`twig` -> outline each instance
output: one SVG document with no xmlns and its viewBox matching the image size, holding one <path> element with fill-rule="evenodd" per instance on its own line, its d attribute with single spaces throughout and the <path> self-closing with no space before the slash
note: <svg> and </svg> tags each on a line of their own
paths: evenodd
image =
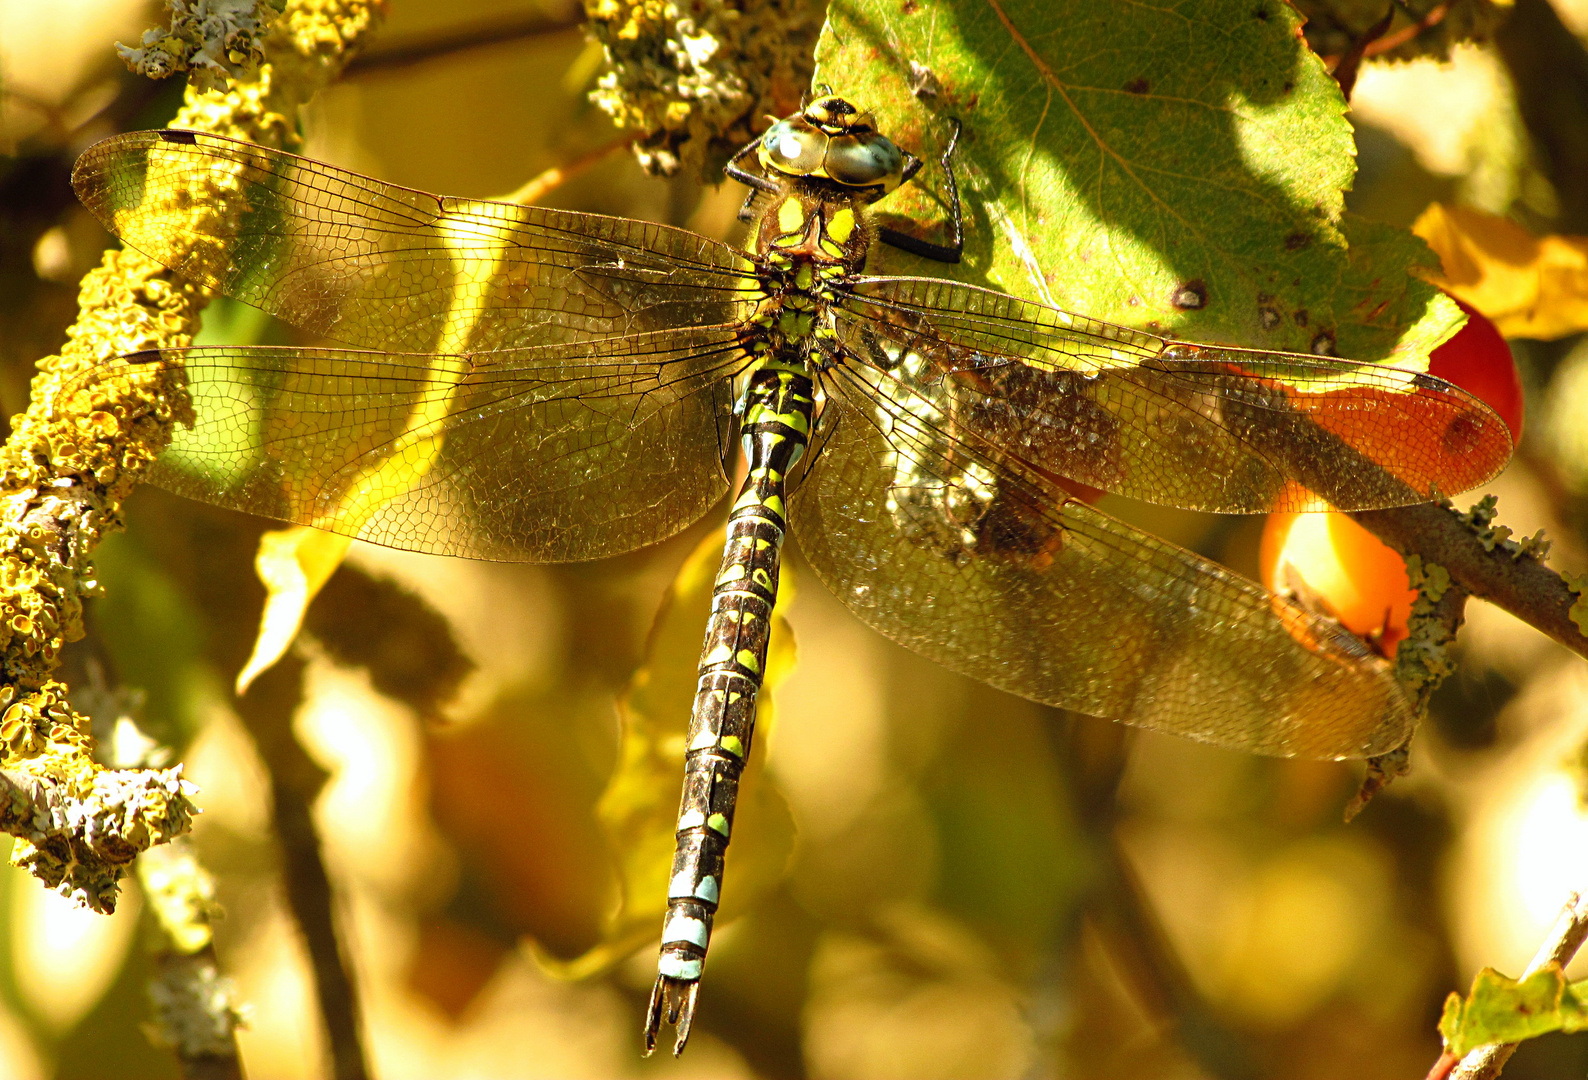
<svg viewBox="0 0 1588 1080">
<path fill-rule="evenodd" d="M 191 844 L 180 841 L 145 853 L 138 862 L 139 878 L 161 932 L 152 947 L 156 969 L 148 988 L 156 1016 L 148 1029 L 152 1042 L 173 1049 L 184 1080 L 241 1080 L 242 1074 L 235 1033 L 244 1020 L 231 980 L 220 974 L 210 924 L 218 909 L 213 900 L 213 880 L 198 862 Z"/>
<path fill-rule="evenodd" d="M 1219 1022 L 1197 990 L 1166 935 L 1117 836 L 1117 789 L 1127 762 L 1127 732 L 1123 725 L 1098 723 L 1089 718 L 1068 722 L 1058 710 L 1053 710 L 1050 741 L 1066 773 L 1075 815 L 1095 854 L 1098 876 L 1085 902 L 1085 915 L 1131 988 L 1138 1004 L 1204 1072 L 1221 1080 L 1250 1080 L 1260 1074 L 1241 1040 Z"/>
<path fill-rule="evenodd" d="M 632 144 L 638 136 L 624 135 L 587 152 L 560 166 L 554 166 L 541 172 L 511 193 L 498 197 L 497 201 L 518 203 L 526 205 L 535 204 L 549 193 L 618 151 Z"/>
<path fill-rule="evenodd" d="M 117 883 L 141 851 L 186 832 L 191 824 L 190 786 L 181 779 L 181 765 L 164 770 L 97 770 L 85 792 L 80 784 L 14 768 L 0 769 L 0 829 L 19 839 L 11 859 L 42 879 L 46 885 L 101 913 L 115 910 Z"/>
<path fill-rule="evenodd" d="M 1588 187 L 1581 180 L 1588 172 L 1588 142 L 1581 134 L 1588 126 L 1588 49 L 1564 22 L 1549 0 L 1517 0 L 1510 13 L 1494 34 L 1494 44 L 1511 77 L 1517 107 L 1535 154 L 1547 163 L 1547 174 L 1557 194 L 1558 209 L 1552 216 L 1555 231 L 1570 233 L 1588 232 Z"/>
<path fill-rule="evenodd" d="M 554 34 L 575 28 L 583 23 L 582 12 L 575 11 L 560 19 L 538 12 L 527 16 L 479 23 L 409 40 L 399 40 L 367 50 L 351 62 L 345 70 L 348 77 L 391 72 L 469 50 Z"/>
<path fill-rule="evenodd" d="M 1417 21 L 1391 34 L 1385 34 L 1369 41 L 1363 51 L 1364 58 L 1372 58 L 1391 51 L 1411 40 L 1424 31 L 1440 23 L 1448 15 L 1449 3 L 1440 3 L 1431 9 Z M 1324 63 L 1332 67 L 1343 62 L 1346 54 L 1320 57 Z"/>
<path fill-rule="evenodd" d="M 1394 20 L 1396 4 L 1392 2 L 1387 5 L 1386 14 L 1358 37 L 1347 52 L 1341 56 L 1333 66 L 1331 73 L 1346 100 L 1350 100 L 1361 64 L 1369 48 L 1384 35 Z"/>
<path fill-rule="evenodd" d="M 213 945 L 212 923 L 221 912 L 214 898 L 214 880 L 200 863 L 190 839 L 184 836 L 142 852 L 135 865 L 145 901 L 158 932 L 146 935 L 155 970 L 147 985 L 154 1016 L 145 1029 L 152 1043 L 172 1049 L 183 1080 L 243 1080 L 235 1032 L 244 1020 L 233 983 L 220 972 Z M 140 725 L 142 693 L 111 687 L 101 640 L 91 627 L 84 644 L 91 653 L 73 674 L 81 683 L 72 700 L 93 718 L 96 756 L 114 768 L 148 770 L 163 766 L 175 752 Z"/>
<path fill-rule="evenodd" d="M 311 810 L 328 776 L 307 754 L 292 735 L 291 721 L 301 700 L 304 660 L 290 654 L 259 676 L 237 703 L 238 712 L 254 739 L 270 775 L 276 830 L 282 848 L 284 885 L 289 906 L 301 930 L 310 961 L 331 1055 L 333 1080 L 367 1080 L 369 1073 L 363 1047 L 362 1024 L 353 975 L 344 955 L 335 927 L 333 896 Z"/>
<path fill-rule="evenodd" d="M 1352 517 L 1402 555 L 1414 555 L 1445 568 L 1454 582 L 1470 594 L 1495 604 L 1582 656 L 1588 657 L 1588 638 L 1572 617 L 1572 608 L 1581 599 L 1560 575 L 1529 554 L 1518 554 L 1511 545 L 1489 542 L 1449 507 L 1431 503 L 1386 510 L 1353 512 Z"/>
<path fill-rule="evenodd" d="M 1146 897 L 1140 881 L 1116 835 L 1111 832 L 1100 854 L 1104 857 L 1099 885 L 1087 913 L 1146 1011 L 1173 1032 L 1174 1038 L 1199 1067 L 1220 1080 L 1254 1080 L 1260 1074 L 1240 1040 L 1220 1023 L 1197 991 Z"/>
<path fill-rule="evenodd" d="M 1550 964 L 1557 964 L 1564 968 L 1588 938 L 1588 899 L 1574 892 L 1568 899 L 1554 925 L 1523 973 L 1524 979 Z M 1515 1043 L 1502 1043 L 1478 1047 L 1456 1062 L 1448 1053 L 1442 1054 L 1428 1074 L 1428 1080 L 1495 1080 L 1517 1047 Z"/>
</svg>

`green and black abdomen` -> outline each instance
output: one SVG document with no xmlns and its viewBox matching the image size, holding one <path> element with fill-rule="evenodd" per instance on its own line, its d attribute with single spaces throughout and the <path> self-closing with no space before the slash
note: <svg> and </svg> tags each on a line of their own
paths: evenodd
<svg viewBox="0 0 1588 1080">
<path fill-rule="evenodd" d="M 646 1029 L 649 1050 L 666 1009 L 669 1022 L 678 1024 L 678 1046 L 685 1041 L 722 886 L 724 858 L 732 827 L 740 779 L 753 739 L 756 701 L 763 677 L 777 588 L 781 546 L 786 533 L 785 480 L 809 441 L 813 409 L 813 381 L 800 371 L 773 362 L 754 371 L 746 391 L 741 429 L 749 470 L 729 518 L 723 562 L 715 584 L 687 743 L 686 772 L 656 985 L 652 995 Z"/>
</svg>

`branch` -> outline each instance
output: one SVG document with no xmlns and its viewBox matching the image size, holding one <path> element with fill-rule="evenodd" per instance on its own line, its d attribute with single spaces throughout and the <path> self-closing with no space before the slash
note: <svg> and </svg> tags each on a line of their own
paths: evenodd
<svg viewBox="0 0 1588 1080">
<path fill-rule="evenodd" d="M 63 822 L 96 829 L 115 801 L 153 797 L 147 785 L 163 783 L 171 821 L 183 820 L 193 810 L 179 779 L 136 779 L 147 774 L 108 772 L 91 760 L 87 722 L 68 706 L 65 685 L 54 677 L 63 645 L 82 637 L 82 601 L 100 591 L 89 559 L 101 538 L 121 525 L 120 505 L 169 440 L 171 426 L 187 403 L 176 380 L 158 385 L 109 380 L 84 393 L 75 384 L 79 375 L 120 354 L 190 344 L 205 300 L 199 291 L 137 253 L 115 249 L 82 281 L 79 316 L 60 355 L 41 359 L 28 411 L 12 418 L 11 433 L 0 453 L 0 708 L 0 768 L 7 772 L 12 809 L 49 807 L 41 829 L 32 816 L 7 815 L 0 827 L 23 838 L 13 857 L 54 886 L 87 878 L 73 887 L 88 904 L 108 911 L 134 850 L 95 847 L 111 833 L 67 835 L 56 827 Z M 292 0 L 263 43 L 264 63 L 231 90 L 200 92 L 191 85 L 175 124 L 282 147 L 296 140 L 298 108 L 340 70 L 350 50 L 375 21 L 378 0 Z M 178 832 L 127 822 L 134 849 L 171 838 Z M 209 192 L 189 191 L 194 215 L 217 215 Z"/>
<path fill-rule="evenodd" d="M 1470 594 L 1495 604 L 1582 656 L 1588 657 L 1588 602 L 1562 576 L 1542 563 L 1538 540 L 1508 541 L 1508 532 L 1488 527 L 1493 515 L 1493 499 L 1486 499 L 1465 516 L 1448 507 L 1430 503 L 1393 509 L 1355 512 L 1351 516 L 1401 555 L 1419 555 L 1426 561 L 1446 568 L 1453 582 Z"/>
<path fill-rule="evenodd" d="M 1098 724 L 1087 718 L 1079 721 L 1052 708 L 1050 722 L 1043 725 L 1064 775 L 1072 809 L 1088 847 L 1096 871 L 1082 911 L 1143 1010 L 1205 1074 L 1224 1080 L 1250 1080 L 1260 1074 L 1249 1051 L 1238 1035 L 1222 1024 L 1197 989 L 1170 941 L 1119 838 L 1117 790 L 1126 766 L 1129 731 L 1121 724 Z M 1064 978 L 1064 967 L 1057 957 L 1050 957 L 1045 974 L 1050 981 Z M 1038 983 L 1033 988 L 1035 998 L 1060 996 Z"/>
<path fill-rule="evenodd" d="M 1550 964 L 1555 964 L 1565 968 L 1588 937 L 1588 900 L 1575 892 L 1568 899 L 1556 922 L 1523 974 L 1523 979 Z M 1498 1077 L 1518 1044 L 1489 1044 L 1473 1050 L 1458 1061 L 1443 1053 L 1428 1074 L 1428 1080 L 1493 1080 Z"/>
<path fill-rule="evenodd" d="M 1424 715 L 1433 692 L 1456 668 L 1449 651 L 1464 620 L 1468 592 L 1452 582 L 1447 571 L 1437 563 L 1426 562 L 1419 554 L 1404 555 L 1409 582 L 1418 591 L 1408 621 L 1408 634 L 1396 649 L 1394 675 L 1397 682 L 1411 697 L 1419 716 Z M 1410 772 L 1410 742 L 1388 753 L 1367 760 L 1367 772 L 1358 790 L 1344 810 L 1344 820 L 1349 824 L 1386 785 Z"/>
<path fill-rule="evenodd" d="M 431 60 L 448 57 L 465 51 L 560 33 L 578 27 L 584 22 L 582 11 L 574 10 L 559 18 L 537 12 L 529 15 L 474 24 L 407 40 L 400 39 L 366 50 L 347 65 L 345 75 L 352 77 L 396 71 Z"/>
<path fill-rule="evenodd" d="M 313 819 L 313 805 L 327 778 L 327 773 L 309 757 L 292 733 L 292 718 L 302 700 L 304 661 L 291 653 L 259 676 L 237 703 L 238 713 L 254 740 L 270 776 L 275 828 L 280 841 L 283 861 L 282 872 L 288 905 L 304 937 L 330 1052 L 332 1080 L 366 1080 L 370 1075 L 364 1052 L 362 1022 L 352 967 L 346 960 L 336 930 L 334 899 Z"/>
<path fill-rule="evenodd" d="M 115 909 L 118 882 L 139 852 L 185 833 L 191 826 L 193 787 L 181 779 L 181 765 L 161 771 L 93 769 L 86 793 L 80 779 L 61 780 L 16 768 L 0 769 L 0 829 L 17 837 L 11 862 L 28 870 L 50 887 L 96 911 L 107 914 Z"/>
<path fill-rule="evenodd" d="M 145 853 L 138 861 L 139 880 L 161 932 L 153 949 L 156 969 L 148 988 L 156 1016 L 148 1028 L 151 1042 L 174 1050 L 184 1080 L 242 1080 L 235 1032 L 245 1019 L 231 980 L 220 974 L 214 950 L 211 924 L 218 911 L 213 896 L 213 880 L 198 861 L 190 843 L 180 840 Z"/>
</svg>

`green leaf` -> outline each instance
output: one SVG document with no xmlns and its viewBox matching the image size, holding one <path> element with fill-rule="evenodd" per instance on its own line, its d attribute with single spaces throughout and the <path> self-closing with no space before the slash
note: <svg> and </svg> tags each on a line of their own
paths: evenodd
<svg viewBox="0 0 1588 1080">
<path fill-rule="evenodd" d="M 817 80 L 875 110 L 881 129 L 929 162 L 918 178 L 878 205 L 882 222 L 939 240 L 946 235 L 939 158 L 957 116 L 965 128 L 955 160 L 966 210 L 966 262 L 950 268 L 878 245 L 871 266 L 873 272 L 946 275 L 1008 291 L 1091 316 L 1198 341 L 1425 366 L 1426 354 L 1462 322 L 1455 304 L 1409 272 L 1433 265 L 1428 248 L 1408 232 L 1347 217 L 1342 199 L 1355 170 L 1352 133 L 1338 87 L 1298 36 L 1299 17 L 1283 0 L 1184 0 L 1150 7 L 1103 0 L 902 0 L 860 0 L 833 6 L 818 47 Z M 911 92 L 924 78 L 912 63 L 929 69 L 939 93 L 918 99 Z"/>
<path fill-rule="evenodd" d="M 1588 1031 L 1588 980 L 1569 984 L 1558 964 L 1550 964 L 1518 982 L 1488 968 L 1479 972 L 1465 1001 L 1458 993 L 1449 995 L 1439 1027 L 1448 1052 L 1459 1057 L 1484 1044 L 1518 1042 L 1552 1032 Z"/>
<path fill-rule="evenodd" d="M 674 848 L 688 724 L 696 691 L 698 660 L 723 546 L 721 532 L 707 536 L 681 568 L 659 610 L 648 641 L 645 663 L 636 673 L 620 706 L 622 729 L 618 763 L 597 810 L 618 868 L 622 897 L 606 926 L 601 944 L 568 963 L 541 954 L 540 963 L 555 974 L 574 979 L 609 969 L 639 947 L 659 941 Z M 791 630 L 782 616 L 774 615 L 763 687 L 758 699 L 756 734 L 741 783 L 717 926 L 738 917 L 782 880 L 793 847 L 794 825 L 786 802 L 765 771 L 765 748 L 773 719 L 775 690 L 793 672 L 796 656 Z M 791 600 L 794 588 L 787 564 L 780 573 L 779 609 Z"/>
</svg>

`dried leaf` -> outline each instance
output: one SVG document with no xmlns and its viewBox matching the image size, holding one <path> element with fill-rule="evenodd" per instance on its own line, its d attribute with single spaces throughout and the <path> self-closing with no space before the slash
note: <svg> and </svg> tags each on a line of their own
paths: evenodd
<svg viewBox="0 0 1588 1080">
<path fill-rule="evenodd" d="M 1588 237 L 1552 235 L 1537 237 L 1513 221 L 1471 209 L 1433 203 L 1412 227 L 1442 259 L 1444 274 L 1430 279 L 1491 319 L 1505 337 L 1553 339 L 1588 330 Z"/>
<path fill-rule="evenodd" d="M 297 635 L 309 603 L 340 564 L 351 542 L 351 538 L 303 526 L 292 526 L 285 529 L 267 532 L 261 536 L 255 562 L 257 573 L 267 589 L 267 598 L 253 652 L 237 678 L 236 693 L 243 695 L 256 677 L 278 661 Z"/>
</svg>

